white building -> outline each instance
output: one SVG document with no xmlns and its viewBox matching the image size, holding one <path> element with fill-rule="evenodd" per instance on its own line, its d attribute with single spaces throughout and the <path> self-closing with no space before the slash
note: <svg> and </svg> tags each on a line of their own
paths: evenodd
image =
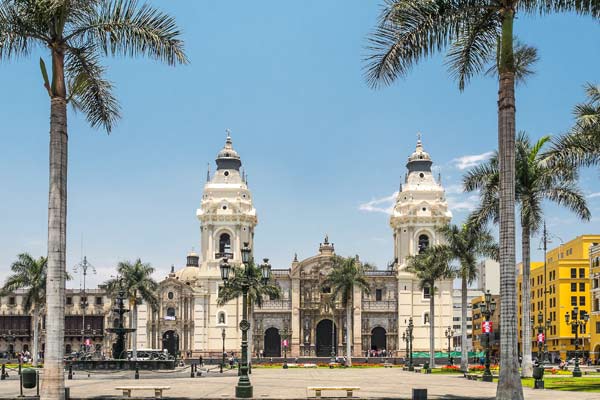
<svg viewBox="0 0 600 400">
<path fill-rule="evenodd" d="M 490 259 L 486 259 L 479 262 L 477 269 L 478 288 L 485 293 L 488 289 L 492 295 L 497 295 L 500 293 L 500 267 L 498 262 L 494 260 Z"/>
</svg>

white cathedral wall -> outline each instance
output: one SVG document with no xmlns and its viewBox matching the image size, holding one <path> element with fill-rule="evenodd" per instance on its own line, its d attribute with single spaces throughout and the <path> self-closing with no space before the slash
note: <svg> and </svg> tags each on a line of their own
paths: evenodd
<svg viewBox="0 0 600 400">
<path fill-rule="evenodd" d="M 149 348 L 148 343 L 148 331 L 147 327 L 148 319 L 148 308 L 146 303 L 137 306 L 138 310 L 137 331 L 135 332 L 137 339 L 137 348 Z"/>
</svg>

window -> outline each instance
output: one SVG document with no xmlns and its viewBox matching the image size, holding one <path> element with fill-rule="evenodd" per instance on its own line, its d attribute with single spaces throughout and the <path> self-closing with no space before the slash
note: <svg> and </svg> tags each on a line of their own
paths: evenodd
<svg viewBox="0 0 600 400">
<path fill-rule="evenodd" d="M 431 293 L 430 288 L 429 286 L 425 286 L 423 289 L 423 296 L 425 299 L 429 299 L 431 297 Z"/>
<path fill-rule="evenodd" d="M 577 306 L 577 296 L 571 296 L 571 305 L 573 306 Z"/>
<path fill-rule="evenodd" d="M 584 306 L 585 304 L 586 297 L 584 296 L 580 296 L 579 299 L 579 304 L 580 306 Z"/>
<path fill-rule="evenodd" d="M 459 321 L 462 319 L 459 317 L 453 317 L 453 321 L 456 321 L 454 322 Z"/>
<path fill-rule="evenodd" d="M 169 300 L 171 300 L 175 297 L 174 296 L 173 292 L 168 292 L 167 296 Z"/>
<path fill-rule="evenodd" d="M 382 301 L 382 289 L 376 289 L 375 295 L 376 301 Z"/>
<path fill-rule="evenodd" d="M 98 305 L 102 305 L 103 303 L 103 298 L 101 297 L 96 297 L 95 300 L 95 304 Z"/>
<path fill-rule="evenodd" d="M 225 313 L 221 311 L 221 312 L 218 313 L 218 324 L 225 324 Z"/>
<path fill-rule="evenodd" d="M 600 321 L 597 321 L 596 324 L 596 333 L 600 333 Z"/>
<path fill-rule="evenodd" d="M 577 284 L 576 282 L 572 282 L 571 285 L 571 290 L 572 292 L 576 292 L 577 290 Z"/>
<path fill-rule="evenodd" d="M 220 235 L 219 240 L 219 252 L 222 253 L 231 253 L 231 239 L 229 234 L 228 233 L 224 233 Z"/>
<path fill-rule="evenodd" d="M 571 268 L 571 278 L 576 278 L 577 276 L 577 269 L 575 268 Z"/>
<path fill-rule="evenodd" d="M 175 308 L 172 307 L 168 307 L 167 310 L 167 317 L 175 318 Z"/>
<path fill-rule="evenodd" d="M 423 319 L 423 323 L 425 324 L 429 324 L 429 314 L 427 311 L 425 314 L 424 312 Z"/>
<path fill-rule="evenodd" d="M 9 297 L 8 302 L 9 305 L 15 305 L 16 303 L 16 298 L 14 296 L 10 296 L 12 297 Z"/>
<path fill-rule="evenodd" d="M 585 282 L 580 282 L 579 285 L 579 291 L 581 292 L 585 292 Z"/>
<path fill-rule="evenodd" d="M 585 278 L 586 273 L 586 269 L 584 268 L 580 268 L 579 271 L 579 278 Z"/>
<path fill-rule="evenodd" d="M 421 234 L 418 238 L 418 253 L 420 254 L 424 252 L 429 246 L 429 237 L 425 234 Z"/>
<path fill-rule="evenodd" d="M 322 287 L 322 293 L 331 293 L 331 288 L 327 286 L 323 286 L 325 287 Z"/>
<path fill-rule="evenodd" d="M 72 350 L 72 348 L 71 344 L 67 344 L 65 347 L 65 352 L 66 354 L 70 354 Z"/>
</svg>

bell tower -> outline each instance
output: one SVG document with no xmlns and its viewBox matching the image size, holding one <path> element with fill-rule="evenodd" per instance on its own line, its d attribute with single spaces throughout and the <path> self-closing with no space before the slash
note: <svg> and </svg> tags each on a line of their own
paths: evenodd
<svg viewBox="0 0 600 400">
<path fill-rule="evenodd" d="M 252 249 L 254 234 L 254 229 L 258 222 L 251 194 L 248 188 L 246 179 L 241 170 L 241 160 L 239 154 L 233 148 L 229 129 L 227 135 L 224 147 L 219 152 L 216 159 L 217 169 L 212 177 L 208 174 L 202 197 L 201 205 L 196 214 L 201 224 L 201 253 L 203 267 L 218 269 L 218 265 L 222 258 L 226 257 L 235 263 L 241 262 L 241 249 L 244 242 L 248 242 Z"/>
<path fill-rule="evenodd" d="M 443 243 L 444 239 L 436 231 L 436 227 L 450 222 L 452 215 L 448 208 L 444 189 L 439 178 L 436 180 L 431 171 L 432 160 L 429 154 L 425 151 L 419 133 L 415 151 L 408 158 L 406 176 L 400 187 L 390 220 L 394 238 L 394 255 L 396 262 L 398 278 L 398 295 L 399 301 L 398 314 L 399 332 L 405 331 L 409 318 L 413 317 L 415 339 L 413 349 L 428 351 L 429 319 L 429 299 L 432 294 L 426 289 L 420 289 L 418 281 L 414 275 L 405 270 L 407 257 L 418 254 L 428 247 Z M 443 344 L 443 329 L 452 323 L 452 280 L 436 283 L 435 304 L 436 346 Z"/>
</svg>

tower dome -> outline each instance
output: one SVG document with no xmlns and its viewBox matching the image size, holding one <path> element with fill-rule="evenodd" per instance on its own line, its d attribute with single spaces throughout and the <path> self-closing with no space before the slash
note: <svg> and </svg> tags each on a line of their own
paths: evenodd
<svg viewBox="0 0 600 400">
<path fill-rule="evenodd" d="M 409 173 L 414 172 L 422 171 L 423 172 L 431 172 L 432 161 L 430 155 L 424 150 L 421 139 L 421 135 L 419 133 L 416 148 L 414 152 L 408 157 L 408 161 L 406 167 Z"/>
<path fill-rule="evenodd" d="M 229 130 L 227 130 L 227 136 L 225 144 L 223 148 L 219 152 L 216 159 L 217 170 L 239 170 L 241 166 L 241 160 L 239 154 L 233 149 L 232 142 Z"/>
</svg>

